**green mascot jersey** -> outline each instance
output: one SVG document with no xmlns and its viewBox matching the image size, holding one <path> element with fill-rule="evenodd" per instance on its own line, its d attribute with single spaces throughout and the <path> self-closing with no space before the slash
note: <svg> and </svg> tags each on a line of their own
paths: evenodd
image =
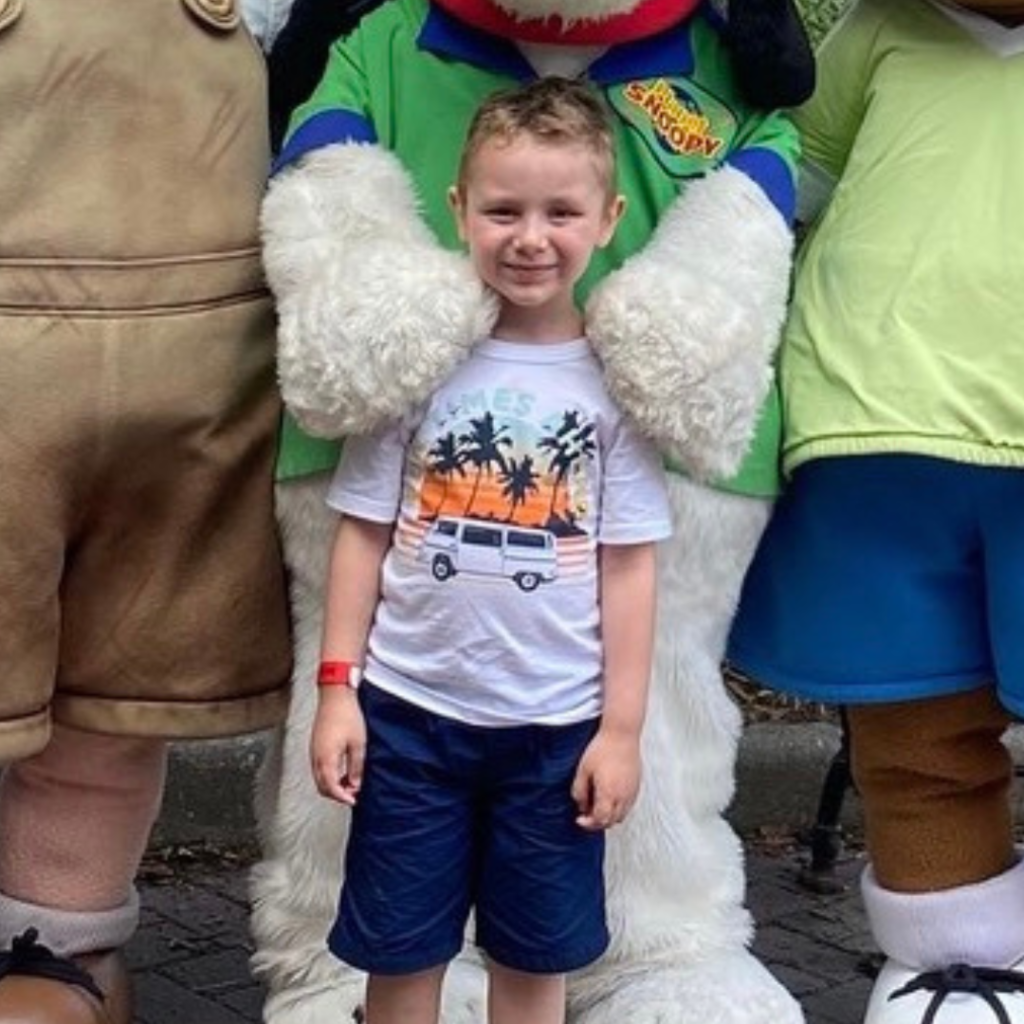
<svg viewBox="0 0 1024 1024">
<path fill-rule="evenodd" d="M 1018 176 L 1024 152 L 1024 121 L 1017 109 L 1017 97 L 1024 95 L 1024 36 L 978 16 L 918 0 L 860 0 L 823 44 L 817 93 L 799 114 L 807 159 L 840 184 L 800 254 L 792 310 L 780 362 L 786 421 L 784 460 L 787 473 L 811 459 L 905 452 L 977 465 L 1016 467 L 1024 465 L 1024 315 L 1021 274 L 1024 267 L 1024 205 Z"/>
</svg>

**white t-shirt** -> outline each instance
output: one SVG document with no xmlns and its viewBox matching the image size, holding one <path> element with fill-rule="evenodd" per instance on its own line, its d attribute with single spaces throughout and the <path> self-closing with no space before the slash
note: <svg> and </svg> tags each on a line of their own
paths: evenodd
<svg viewBox="0 0 1024 1024">
<path fill-rule="evenodd" d="M 598 601 L 597 545 L 651 542 L 667 537 L 672 529 L 663 472 L 657 453 L 618 411 L 605 390 L 601 369 L 585 339 L 542 345 L 485 340 L 412 420 L 375 436 L 347 441 L 327 499 L 335 510 L 371 521 L 397 523 L 383 568 L 381 597 L 368 642 L 366 675 L 375 685 L 434 713 L 476 725 L 563 724 L 594 718 L 601 712 L 602 653 Z"/>
</svg>

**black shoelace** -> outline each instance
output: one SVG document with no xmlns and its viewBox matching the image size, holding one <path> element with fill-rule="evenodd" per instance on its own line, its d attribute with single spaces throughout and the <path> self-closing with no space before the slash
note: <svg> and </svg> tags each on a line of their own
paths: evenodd
<svg viewBox="0 0 1024 1024">
<path fill-rule="evenodd" d="M 0 953 L 0 978 L 7 976 L 27 976 L 45 978 L 81 987 L 102 1002 L 104 995 L 90 974 L 69 959 L 55 955 L 48 947 L 38 942 L 38 929 L 31 928 L 13 939 L 10 950 Z"/>
<path fill-rule="evenodd" d="M 992 1010 L 999 1024 L 1012 1024 L 998 993 L 1024 992 L 1024 974 L 1015 970 L 974 967 L 959 962 L 943 969 L 921 973 L 901 988 L 890 994 L 890 1000 L 921 991 L 934 993 L 922 1019 L 922 1024 L 933 1024 L 941 1006 L 948 996 L 954 994 L 974 994 L 985 1002 Z"/>
</svg>

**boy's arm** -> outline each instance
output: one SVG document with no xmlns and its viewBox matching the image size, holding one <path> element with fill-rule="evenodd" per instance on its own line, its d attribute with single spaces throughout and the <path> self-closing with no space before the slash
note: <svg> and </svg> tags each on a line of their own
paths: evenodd
<svg viewBox="0 0 1024 1024">
<path fill-rule="evenodd" d="M 344 515 L 339 523 L 330 560 L 321 655 L 322 661 L 346 661 L 362 666 L 368 637 L 379 598 L 381 567 L 390 542 L 392 525 Z M 313 772 L 318 789 L 323 795 L 347 804 L 353 804 L 361 784 L 365 754 L 365 726 L 354 689 L 344 685 L 321 687 L 310 747 Z"/>
<path fill-rule="evenodd" d="M 384 558 L 390 544 L 394 524 L 345 515 L 340 518 L 330 560 L 321 651 L 322 661 L 350 661 L 360 666 L 363 662 L 367 640 L 380 595 L 380 575 Z"/>
<path fill-rule="evenodd" d="M 604 668 L 603 710 L 599 730 L 581 760 L 571 793 L 580 811 L 577 823 L 587 829 L 604 829 L 623 821 L 634 803 L 640 784 L 640 739 L 645 715 L 653 650 L 656 578 L 654 543 L 604 545 L 600 549 L 600 591 Z"/>
</svg>

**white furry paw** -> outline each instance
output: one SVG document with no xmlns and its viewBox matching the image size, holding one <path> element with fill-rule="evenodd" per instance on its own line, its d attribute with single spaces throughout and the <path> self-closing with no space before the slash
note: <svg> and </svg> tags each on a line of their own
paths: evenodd
<svg viewBox="0 0 1024 1024">
<path fill-rule="evenodd" d="M 270 994 L 263 1006 L 263 1024 L 358 1024 L 363 1018 L 365 979 L 362 974 L 339 966 L 336 976 L 329 978 L 318 977 L 315 981 L 304 983 L 296 981 L 288 987 Z"/>
<path fill-rule="evenodd" d="M 720 954 L 701 964 L 680 964 L 652 961 L 647 965 L 638 963 L 623 969 L 610 962 L 605 970 L 583 978 L 583 988 L 570 986 L 570 1024 L 693 1024 L 804 1024 L 804 1016 L 797 1002 L 748 951 L 741 949 Z"/>
<path fill-rule="evenodd" d="M 355 246 L 345 259 L 323 268 L 316 278 L 282 298 L 279 307 L 278 370 L 285 402 L 304 428 L 319 437 L 369 432 L 385 423 L 399 419 L 422 401 L 468 352 L 474 342 L 489 333 L 496 315 L 496 304 L 462 256 L 434 247 L 382 240 Z"/>
<path fill-rule="evenodd" d="M 484 966 L 476 956 L 466 953 L 453 961 L 446 974 L 443 991 L 441 1024 L 481 1024 L 486 1018 L 487 977 Z"/>
<path fill-rule="evenodd" d="M 640 255 L 605 280 L 595 292 L 587 308 L 587 332 L 605 368 L 609 388 L 615 398 L 661 451 L 679 460 L 695 478 L 705 480 L 730 476 L 738 467 L 748 447 L 772 378 L 769 352 L 764 340 L 764 324 L 746 320 L 747 312 L 712 282 L 673 281 L 671 292 L 664 277 Z"/>
</svg>

